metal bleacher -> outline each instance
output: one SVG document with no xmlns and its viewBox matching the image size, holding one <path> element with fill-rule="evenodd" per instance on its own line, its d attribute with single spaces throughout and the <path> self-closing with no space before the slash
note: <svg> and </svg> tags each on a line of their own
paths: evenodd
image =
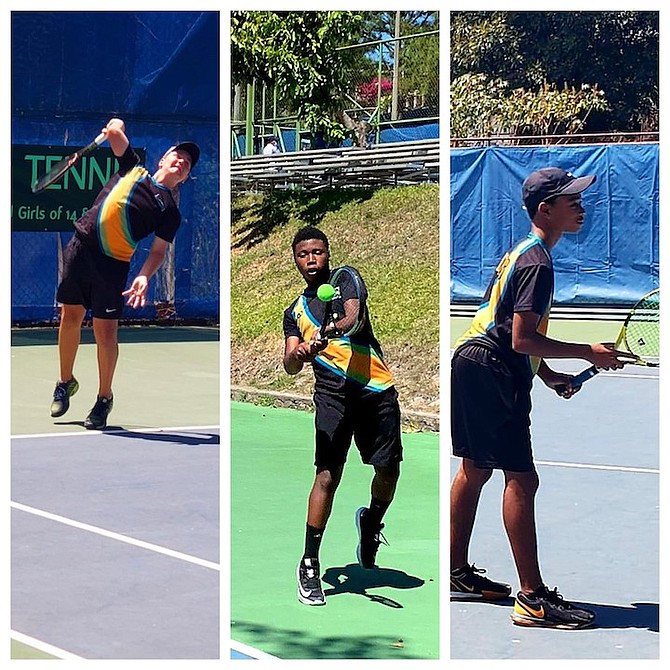
<svg viewBox="0 0 670 670">
<path fill-rule="evenodd" d="M 356 146 L 282 153 L 269 156 L 255 155 L 231 160 L 231 180 L 233 192 L 248 191 L 262 192 L 277 189 L 299 188 L 309 190 L 329 188 L 355 188 L 405 185 L 410 184 L 435 183 L 439 181 L 439 139 L 432 139 L 379 144 L 365 149 Z"/>
</svg>

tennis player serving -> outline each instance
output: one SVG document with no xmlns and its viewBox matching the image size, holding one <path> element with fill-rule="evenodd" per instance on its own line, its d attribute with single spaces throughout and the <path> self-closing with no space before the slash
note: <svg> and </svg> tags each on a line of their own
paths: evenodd
<svg viewBox="0 0 670 670">
<path fill-rule="evenodd" d="M 292 244 L 294 261 L 306 284 L 303 293 L 285 310 L 283 324 L 285 339 L 283 365 L 288 374 L 297 375 L 306 364 L 311 364 L 315 379 L 314 399 L 316 408 L 315 478 L 309 495 L 304 552 L 297 569 L 298 599 L 306 605 L 324 605 L 326 601 L 322 587 L 319 556 L 321 543 L 353 437 L 363 462 L 374 467 L 369 507 L 358 508 L 355 518 L 358 535 L 357 558 L 362 568 L 373 570 L 382 536 L 382 520 L 393 499 L 399 477 L 402 454 L 399 403 L 393 379 L 371 327 L 366 304 L 367 290 L 358 272 L 350 267 L 339 268 L 331 273 L 329 244 L 326 235 L 318 228 L 308 227 L 297 231 Z"/>
<path fill-rule="evenodd" d="M 531 220 L 530 234 L 505 254 L 499 264 L 469 329 L 457 341 L 452 361 L 451 414 L 453 453 L 462 459 L 451 489 L 451 598 L 507 599 L 512 586 L 483 577 L 485 571 L 468 562 L 468 551 L 481 490 L 496 469 L 504 471 L 503 518 L 520 582 L 512 615 L 513 623 L 520 625 L 578 629 L 592 624 L 595 614 L 563 599 L 556 589 L 548 590 L 540 573 L 536 535 L 534 500 L 539 484 L 532 453 L 530 429 L 531 391 L 534 376 L 569 399 L 580 388 L 571 386 L 572 376 L 551 370 L 543 358 L 574 358 L 586 360 L 602 369 L 619 369 L 630 355 L 615 349 L 612 344 L 581 344 L 558 341 L 546 336 L 553 295 L 554 281 L 551 251 L 564 234 L 577 234 L 585 222 L 581 194 L 597 180 L 595 176 L 576 177 L 560 168 L 545 168 L 531 174 L 522 185 L 522 200 Z"/>
<path fill-rule="evenodd" d="M 51 417 L 60 417 L 69 410 L 70 399 L 80 387 L 74 375 L 74 366 L 80 340 L 82 324 L 87 310 L 91 310 L 98 360 L 98 391 L 94 405 L 84 422 L 87 429 L 104 429 L 113 404 L 112 384 L 118 356 L 118 323 L 123 311 L 124 301 L 133 309 L 145 306 L 149 281 L 163 262 L 169 245 L 173 241 L 181 220 L 177 204 L 177 189 L 187 178 L 199 159 L 200 149 L 192 142 L 179 143 L 167 150 L 158 163 L 158 169 L 153 175 L 142 166 L 126 135 L 124 121 L 113 117 L 102 130 L 119 164 L 119 170 L 105 185 L 92 206 L 75 224 L 75 234 L 64 250 L 62 279 L 57 291 L 57 300 L 61 305 L 58 341 L 60 372 L 51 407 Z M 154 235 L 149 253 L 138 274 L 126 290 L 131 259 L 141 239 Z"/>
</svg>

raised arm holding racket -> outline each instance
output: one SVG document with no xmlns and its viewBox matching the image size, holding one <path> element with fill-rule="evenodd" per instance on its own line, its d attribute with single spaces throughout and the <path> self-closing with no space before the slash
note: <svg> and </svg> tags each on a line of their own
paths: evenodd
<svg viewBox="0 0 670 670">
<path fill-rule="evenodd" d="M 363 462 L 374 467 L 369 505 L 358 509 L 354 517 L 359 539 L 356 551 L 357 560 L 364 569 L 375 568 L 378 548 L 382 542 L 383 518 L 394 497 L 402 456 L 398 396 L 393 379 L 371 327 L 367 305 L 367 287 L 356 268 L 343 266 L 331 271 L 328 239 L 319 228 L 307 227 L 298 231 L 293 241 L 293 255 L 296 266 L 306 283 L 303 293 L 285 310 L 283 324 L 285 342 L 283 365 L 288 374 L 298 374 L 306 364 L 311 364 L 315 379 L 315 476 L 309 496 L 304 551 L 297 568 L 298 600 L 307 605 L 324 605 L 326 601 L 321 584 L 320 547 L 353 437 Z"/>
<path fill-rule="evenodd" d="M 558 341 L 547 336 L 554 281 L 551 251 L 564 234 L 578 234 L 586 219 L 580 195 L 596 181 L 596 176 L 577 177 L 559 168 L 550 167 L 531 173 L 522 185 L 521 197 L 532 223 L 529 234 L 505 254 L 498 265 L 470 327 L 457 341 L 452 361 L 451 418 L 453 453 L 462 460 L 451 487 L 451 598 L 505 599 L 511 595 L 511 585 L 490 579 L 469 560 L 469 547 L 481 490 L 496 469 L 504 472 L 503 519 L 516 567 L 519 584 L 512 615 L 514 624 L 533 627 L 580 628 L 593 624 L 594 613 L 564 600 L 557 590 L 547 588 L 540 571 L 535 526 L 535 495 L 540 484 L 533 457 L 530 428 L 531 388 L 535 377 L 567 398 L 580 390 L 572 376 L 552 369 L 544 359 L 582 359 L 599 369 L 618 369 L 633 359 L 632 354 L 607 343 L 585 344 Z"/>
<path fill-rule="evenodd" d="M 132 308 L 144 307 L 149 281 L 160 266 L 181 222 L 176 199 L 176 189 L 184 182 L 199 159 L 200 149 L 192 142 L 178 143 L 168 149 L 158 162 L 158 169 L 152 174 L 141 164 L 126 135 L 125 122 L 113 117 L 89 146 L 75 153 L 36 183 L 36 193 L 58 180 L 84 153 L 94 150 L 103 141 L 107 141 L 119 163 L 119 170 L 104 186 L 92 206 L 75 224 L 75 234 L 64 250 L 62 278 L 56 296 L 61 308 L 58 342 L 60 373 L 53 396 L 50 415 L 56 419 L 69 410 L 70 399 L 78 390 L 79 384 L 74 375 L 74 366 L 80 340 L 81 327 L 87 311 L 91 312 L 97 349 L 98 371 L 98 386 L 96 402 L 83 423 L 87 429 L 105 428 L 113 403 L 112 383 L 118 356 L 118 325 L 125 301 Z M 141 240 L 151 235 L 153 239 L 148 255 L 139 272 L 130 285 L 126 287 L 131 260 Z"/>
</svg>

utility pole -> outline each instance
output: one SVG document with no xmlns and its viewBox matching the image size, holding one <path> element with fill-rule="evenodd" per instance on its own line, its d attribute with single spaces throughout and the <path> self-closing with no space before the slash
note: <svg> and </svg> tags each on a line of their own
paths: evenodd
<svg viewBox="0 0 670 670">
<path fill-rule="evenodd" d="M 399 39 L 400 35 L 400 27 L 401 11 L 395 11 L 395 30 L 393 71 L 392 94 L 391 117 L 392 120 L 397 120 L 398 116 L 399 80 L 399 71 L 400 43 Z"/>
</svg>

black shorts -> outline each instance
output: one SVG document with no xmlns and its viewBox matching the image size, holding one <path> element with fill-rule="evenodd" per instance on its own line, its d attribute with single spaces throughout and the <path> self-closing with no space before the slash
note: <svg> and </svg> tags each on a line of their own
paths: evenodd
<svg viewBox="0 0 670 670">
<path fill-rule="evenodd" d="M 472 460 L 477 467 L 523 472 L 534 470 L 530 431 L 531 383 L 514 375 L 496 353 L 473 343 L 464 345 L 452 357 L 451 386 L 451 426 L 453 455 Z"/>
<path fill-rule="evenodd" d="M 352 439 L 354 439 L 363 463 L 381 467 L 390 467 L 402 461 L 401 424 L 397 390 L 392 387 L 380 393 L 355 394 L 355 395 L 315 392 L 314 397 L 316 408 L 315 424 L 316 438 L 315 464 L 317 471 L 337 469 L 345 464 Z"/>
<path fill-rule="evenodd" d="M 104 319 L 120 319 L 125 302 L 122 293 L 125 289 L 130 265 L 126 262 L 114 259 L 93 248 L 75 234 L 64 250 L 63 255 L 63 273 L 61 282 L 58 288 L 56 298 L 58 302 L 71 305 L 83 305 L 86 309 L 90 309 L 93 317 Z"/>
</svg>

